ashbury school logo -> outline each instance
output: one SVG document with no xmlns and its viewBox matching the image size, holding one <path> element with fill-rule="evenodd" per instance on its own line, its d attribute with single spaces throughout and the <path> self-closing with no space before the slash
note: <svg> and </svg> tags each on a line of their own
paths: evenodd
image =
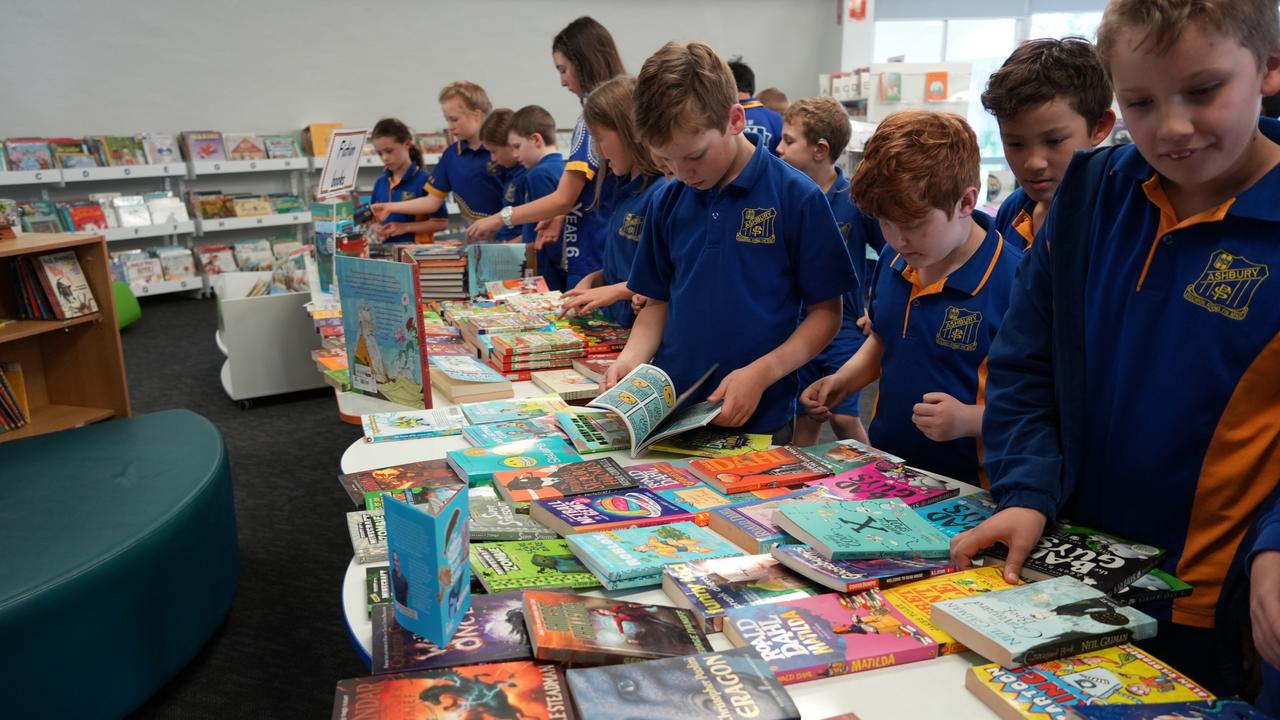
<svg viewBox="0 0 1280 720">
<path fill-rule="evenodd" d="M 946 311 L 943 322 L 936 335 L 935 340 L 939 345 L 956 350 L 973 351 L 978 348 L 978 333 L 983 317 L 980 312 L 968 310 L 954 306 L 949 306 Z"/>
<path fill-rule="evenodd" d="M 1268 266 L 1251 262 L 1245 258 L 1223 250 L 1216 250 L 1210 256 L 1207 266 L 1199 278 L 1187 286 L 1183 294 L 1184 299 L 1207 310 L 1235 320 L 1244 320 L 1249 310 L 1249 305 L 1257 289 L 1269 275 Z"/>
<path fill-rule="evenodd" d="M 645 216 L 627 212 L 624 216 L 622 224 L 619 230 L 619 235 L 630 241 L 639 242 Z"/>
<path fill-rule="evenodd" d="M 742 213 L 742 224 L 736 235 L 736 240 L 740 242 L 759 244 L 775 244 L 774 222 L 777 215 L 777 210 L 773 208 L 743 208 Z"/>
</svg>

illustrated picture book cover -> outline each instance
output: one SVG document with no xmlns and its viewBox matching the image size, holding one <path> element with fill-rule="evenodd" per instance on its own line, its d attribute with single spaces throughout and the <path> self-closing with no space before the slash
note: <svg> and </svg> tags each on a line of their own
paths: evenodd
<svg viewBox="0 0 1280 720">
<path fill-rule="evenodd" d="M 413 408 L 430 408 L 432 400 L 429 382 L 424 382 L 427 371 L 421 315 L 417 300 L 416 268 L 411 264 L 338 255 L 334 259 L 348 354 L 348 369 L 352 389 L 356 392 Z"/>
<path fill-rule="evenodd" d="M 703 402 L 681 409 L 681 402 L 706 380 L 715 369 L 711 369 L 682 394 L 678 395 L 673 382 L 666 372 L 653 365 L 641 364 L 625 376 L 612 388 L 590 402 L 587 406 L 615 412 L 630 431 L 630 457 L 636 457 L 655 442 L 708 424 L 720 413 L 720 404 Z"/>
<path fill-rule="evenodd" d="M 565 536 L 572 534 L 670 523 L 694 519 L 692 513 L 647 490 L 635 489 L 627 491 L 532 501 L 529 514 L 533 519 Z"/>
<path fill-rule="evenodd" d="M 869 464 L 884 460 L 894 464 L 900 464 L 905 461 L 898 457 L 875 449 L 856 440 L 848 439 L 801 448 L 800 450 L 827 466 L 831 473 L 838 474 Z"/>
<path fill-rule="evenodd" d="M 491 447 L 517 441 L 549 437 L 563 436 L 563 432 L 557 422 L 549 418 L 542 417 L 525 420 L 516 420 L 475 425 L 468 425 L 462 428 L 462 435 L 467 442 L 476 447 Z"/>
<path fill-rule="evenodd" d="M 494 473 L 507 470 L 526 470 L 538 467 L 564 464 L 581 460 L 580 456 L 560 437 L 543 437 L 484 448 L 465 448 L 446 451 L 446 457 L 450 467 L 471 484 L 490 484 Z"/>
<path fill-rule="evenodd" d="M 770 555 L 751 555 L 668 564 L 663 567 L 662 587 L 667 596 L 678 606 L 693 611 L 705 632 L 717 632 L 722 629 L 723 619 L 729 609 L 802 598 L 826 592 L 816 585 L 790 571 Z"/>
<path fill-rule="evenodd" d="M 365 442 L 382 442 L 454 435 L 460 434 L 466 422 L 460 409 L 454 405 L 450 407 L 428 410 L 381 413 L 362 415 L 361 420 Z"/>
<path fill-rule="evenodd" d="M 573 665 L 606 665 L 638 660 L 687 655 L 710 651 L 710 644 L 690 611 L 670 607 L 641 604 L 609 598 L 531 590 L 524 593 L 525 617 L 535 658 Z"/>
<path fill-rule="evenodd" d="M 362 507 L 367 492 L 403 490 L 416 487 L 429 487 L 450 481 L 458 481 L 458 476 L 444 459 L 438 459 L 404 464 L 351 473 L 339 476 L 339 482 L 357 507 Z"/>
<path fill-rule="evenodd" d="M 492 490 L 488 488 L 473 488 L 469 501 L 470 513 L 470 537 L 473 542 L 506 541 L 510 540 L 549 539 L 558 537 L 553 531 L 535 522 L 526 513 L 517 513 L 511 504 L 497 498 L 492 495 L 479 495 L 478 490 Z"/>
<path fill-rule="evenodd" d="M 493 478 L 494 488 L 502 499 L 517 502 L 529 502 L 535 499 L 563 497 L 596 493 L 621 491 L 637 487 L 637 481 L 612 458 L 601 458 L 559 465 L 495 472 Z"/>
<path fill-rule="evenodd" d="M 944 600 L 1007 589 L 1010 585 L 1004 580 L 1001 568 L 986 567 L 970 569 L 896 586 L 883 591 L 885 596 L 900 612 L 932 637 L 939 645 L 939 655 L 951 654 L 965 651 L 967 648 L 948 633 L 935 625 L 930 618 L 933 604 Z"/>
<path fill-rule="evenodd" d="M 886 588 L 952 572 L 956 567 L 948 560 L 882 559 L 831 561 L 823 557 L 815 550 L 807 545 L 784 544 L 774 546 L 771 550 L 772 556 L 789 569 L 819 584 L 837 591 L 849 593 L 872 588 Z"/>
<path fill-rule="evenodd" d="M 875 500 L 887 498 L 898 498 L 914 509 L 942 501 L 959 494 L 960 488 L 906 468 L 881 461 L 861 466 L 834 476 L 815 480 L 846 500 Z"/>
<path fill-rule="evenodd" d="M 599 581 L 572 552 L 563 539 L 550 539 L 479 543 L 471 545 L 471 565 L 487 592 L 493 593 L 511 590 L 553 588 L 589 589 L 601 587 Z"/>
<path fill-rule="evenodd" d="M 938 530 L 948 537 L 954 537 L 965 531 L 975 528 L 994 513 L 996 509 L 995 502 L 988 491 L 983 490 L 973 494 L 956 497 L 922 508 L 917 512 Z"/>
<path fill-rule="evenodd" d="M 1043 579 L 1060 576 L 1070 576 L 1109 594 L 1128 586 L 1156 566 L 1165 553 L 1163 549 L 1126 539 L 1090 528 L 1064 522 L 1046 530 L 1024 563 L 1023 576 L 1029 579 Z M 1000 543 L 986 550 L 987 557 L 1002 563 L 1007 556 L 1007 548 Z"/>
<path fill-rule="evenodd" d="M 469 422 L 475 425 L 526 420 L 543 417 L 554 418 L 556 413 L 573 411 L 571 407 L 558 396 L 552 395 L 543 397 L 508 399 L 466 404 L 462 405 L 463 412 Z"/>
<path fill-rule="evenodd" d="M 644 587 L 655 587 L 661 584 L 662 568 L 669 563 L 742 556 L 741 549 L 707 529 L 688 521 L 657 526 L 622 529 L 573 535 L 565 538 L 570 548 L 601 581 L 605 588 L 611 590 Z"/>
<path fill-rule="evenodd" d="M 389 606 L 381 605 L 374 608 L 372 618 L 373 636 L 372 669 L 374 674 L 406 672 L 512 660 L 532 660 L 532 654 L 523 617 L 522 592 L 510 592 L 490 595 L 474 595 L 457 631 L 443 648 L 398 625 Z"/>
<path fill-rule="evenodd" d="M 781 529 L 817 550 L 827 559 L 838 560 L 885 558 L 947 558 L 950 554 L 950 541 L 897 497 L 888 499 L 829 503 L 803 501 L 784 505 L 775 510 L 774 519 Z"/>
<path fill-rule="evenodd" d="M 774 519 L 775 511 L 784 504 L 803 501 L 812 502 L 839 502 L 840 498 L 834 495 L 825 487 L 803 487 L 772 498 L 757 498 L 747 499 L 745 493 L 734 496 L 744 500 L 729 507 L 717 508 L 709 513 L 709 527 L 753 554 L 767 552 L 775 545 L 795 542 L 793 538 L 780 528 Z"/>
<path fill-rule="evenodd" d="M 556 421 L 564 431 L 579 453 L 586 454 L 628 449 L 630 445 L 630 434 L 621 417 L 613 413 L 575 412 L 560 412 L 555 415 Z"/>
<path fill-rule="evenodd" d="M 689 467 L 695 474 L 714 488 L 724 493 L 731 494 L 771 487 L 785 487 L 798 485 L 828 476 L 829 472 L 825 466 L 790 445 L 735 456 L 715 458 L 698 458 L 689 461 Z"/>
</svg>

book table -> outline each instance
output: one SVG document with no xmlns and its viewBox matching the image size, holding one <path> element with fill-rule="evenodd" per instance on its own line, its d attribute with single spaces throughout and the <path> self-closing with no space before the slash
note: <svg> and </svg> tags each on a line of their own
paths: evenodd
<svg viewBox="0 0 1280 720">
<path fill-rule="evenodd" d="M 967 652 L 924 661 L 785 686 L 806 720 L 819 720 L 850 711 L 863 720 L 900 720 L 913 718 L 988 719 L 998 717 L 964 687 L 965 673 L 969 667 L 987 662 L 976 654 Z M 469 446 L 461 436 L 444 437 L 368 444 L 359 438 L 342 454 L 341 473 L 350 473 L 405 463 L 442 458 L 447 450 Z M 372 629 L 367 610 L 365 588 L 365 568 L 383 566 L 387 563 L 357 564 L 353 558 L 346 571 L 341 592 L 347 630 L 364 663 L 369 664 L 372 645 Z M 586 593 L 657 605 L 673 605 L 661 589 Z M 590 455 L 594 459 L 608 454 L 624 466 L 681 457 L 648 451 L 642 459 L 632 459 L 626 451 Z M 530 382 L 515 382 L 516 397 L 528 397 L 546 394 Z M 721 632 L 708 635 L 714 649 L 727 650 L 732 646 Z M 437 409 L 452 404 L 436 392 L 434 399 Z"/>
</svg>

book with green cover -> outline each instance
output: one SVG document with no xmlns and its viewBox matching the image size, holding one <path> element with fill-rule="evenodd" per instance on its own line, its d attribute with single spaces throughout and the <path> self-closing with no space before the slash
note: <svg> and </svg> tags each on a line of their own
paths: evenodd
<svg viewBox="0 0 1280 720">
<path fill-rule="evenodd" d="M 479 578 L 486 591 L 492 593 L 524 589 L 570 588 L 575 590 L 599 588 L 599 580 L 580 562 L 563 539 L 544 539 L 471 544 L 470 559 L 473 571 Z"/>
<path fill-rule="evenodd" d="M 842 560 L 885 558 L 947 558 L 950 554 L 950 541 L 899 498 L 886 498 L 877 500 L 849 501 L 835 503 L 797 502 L 780 506 L 773 518 L 781 529 L 817 550 L 828 560 Z"/>
</svg>

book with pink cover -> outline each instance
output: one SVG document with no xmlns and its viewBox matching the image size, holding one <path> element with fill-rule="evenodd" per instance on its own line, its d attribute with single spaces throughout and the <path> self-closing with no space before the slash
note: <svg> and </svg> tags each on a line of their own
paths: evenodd
<svg viewBox="0 0 1280 720">
<path fill-rule="evenodd" d="M 917 472 L 885 462 L 877 462 L 852 469 L 843 473 L 811 482 L 810 485 L 820 485 L 846 500 L 872 500 L 897 497 L 913 508 L 925 506 L 956 496 L 959 492 L 959 488 Z"/>
</svg>

